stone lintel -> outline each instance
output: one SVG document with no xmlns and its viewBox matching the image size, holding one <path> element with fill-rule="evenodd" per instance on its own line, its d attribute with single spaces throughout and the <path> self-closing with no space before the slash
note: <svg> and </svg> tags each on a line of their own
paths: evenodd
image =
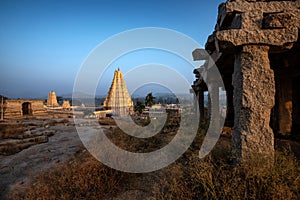
<svg viewBox="0 0 300 200">
<path fill-rule="evenodd" d="M 194 61 L 204 60 L 208 60 L 209 56 L 208 52 L 204 49 L 195 49 L 192 53 L 192 54 Z"/>
<path fill-rule="evenodd" d="M 247 12 L 255 10 L 257 10 L 261 11 L 265 13 L 272 13 L 281 12 L 287 10 L 294 10 L 300 6 L 300 1 L 295 2 L 289 1 L 278 1 L 264 2 L 260 2 L 254 1 L 256 2 L 239 1 L 235 1 L 233 2 L 226 2 L 224 6 L 226 11 L 226 13 L 239 12 Z"/>
<path fill-rule="evenodd" d="M 298 38 L 298 29 L 296 28 L 291 28 L 289 29 L 281 29 L 259 30 L 253 30 L 251 31 L 238 29 L 240 30 L 227 30 L 219 31 L 216 33 L 216 37 L 219 43 L 220 49 L 225 49 L 229 47 L 256 44 L 263 45 L 278 46 L 290 48 L 289 44 L 292 43 L 296 42 Z"/>
</svg>

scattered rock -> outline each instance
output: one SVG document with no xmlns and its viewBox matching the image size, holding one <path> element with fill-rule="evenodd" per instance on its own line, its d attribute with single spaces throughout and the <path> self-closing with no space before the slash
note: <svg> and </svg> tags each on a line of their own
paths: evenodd
<svg viewBox="0 0 300 200">
<path fill-rule="evenodd" d="M 26 138 L 28 138 L 32 136 L 32 134 L 30 130 L 27 130 L 29 131 L 25 131 L 23 134 L 23 137 Z"/>
</svg>

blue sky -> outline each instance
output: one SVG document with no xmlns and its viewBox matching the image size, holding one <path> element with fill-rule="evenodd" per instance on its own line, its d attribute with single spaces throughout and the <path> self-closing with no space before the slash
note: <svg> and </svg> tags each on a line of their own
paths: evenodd
<svg viewBox="0 0 300 200">
<path fill-rule="evenodd" d="M 50 90 L 54 90 L 59 95 L 71 93 L 76 75 L 81 65 L 90 53 L 97 45 L 113 35 L 130 29 L 146 27 L 161 27 L 175 30 L 187 35 L 195 40 L 203 46 L 209 34 L 211 34 L 216 22 L 218 5 L 223 1 L 219 0 L 202 1 L 156 0 L 148 1 L 138 0 L 120 1 L 108 0 L 74 0 L 70 1 L 56 0 L 0 0 L 0 7 L 0 72 L 0 94 L 13 98 L 45 98 Z M 100 81 L 97 93 L 105 94 L 110 84 L 113 74 L 108 73 L 105 78 L 106 85 Z M 115 64 L 127 73 L 131 68 L 129 60 L 135 58 L 130 56 L 122 62 L 120 58 Z M 194 79 L 191 71 L 177 66 L 177 70 L 184 74 L 190 82 Z M 147 62 L 151 62 L 151 58 L 156 57 L 153 51 L 147 58 Z M 154 59 L 153 62 L 163 62 L 164 55 L 160 55 L 158 60 Z M 140 62 L 142 56 L 137 52 Z M 167 54 L 166 59 L 171 59 Z"/>
</svg>

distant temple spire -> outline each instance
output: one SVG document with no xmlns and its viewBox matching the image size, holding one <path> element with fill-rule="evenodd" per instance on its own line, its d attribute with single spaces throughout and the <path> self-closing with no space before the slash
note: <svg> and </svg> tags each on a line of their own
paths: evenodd
<svg viewBox="0 0 300 200">
<path fill-rule="evenodd" d="M 48 107 L 55 107 L 59 106 L 58 101 L 57 103 L 57 98 L 55 92 L 51 90 L 48 95 L 47 104 Z"/>
</svg>

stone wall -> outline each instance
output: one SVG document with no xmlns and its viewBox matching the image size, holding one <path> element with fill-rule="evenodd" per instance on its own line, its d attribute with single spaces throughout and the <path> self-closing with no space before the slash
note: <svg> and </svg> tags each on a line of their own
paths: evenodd
<svg viewBox="0 0 300 200">
<path fill-rule="evenodd" d="M 4 119 L 18 118 L 21 117 L 28 115 L 36 115 L 45 113 L 44 102 L 43 100 L 5 100 L 4 107 Z M 23 113 L 28 110 L 28 113 Z"/>
</svg>

